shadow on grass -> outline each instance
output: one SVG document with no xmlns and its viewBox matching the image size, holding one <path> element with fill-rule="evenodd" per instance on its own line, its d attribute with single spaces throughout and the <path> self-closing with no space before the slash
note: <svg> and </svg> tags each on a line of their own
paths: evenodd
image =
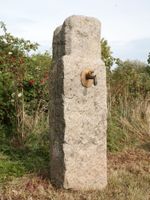
<svg viewBox="0 0 150 200">
<path fill-rule="evenodd" d="M 140 147 L 146 151 L 150 152 L 150 142 L 145 142 L 147 143 L 142 144 Z"/>
<path fill-rule="evenodd" d="M 9 180 L 14 177 L 18 177 L 31 173 L 35 173 L 45 178 L 48 177 L 49 159 L 49 154 L 48 133 L 43 133 L 39 135 L 33 134 L 31 134 L 27 139 L 23 147 L 18 148 L 11 144 L 10 139 L 5 137 L 3 133 L 3 135 L 1 135 L 0 142 L 0 181 L 1 183 L 5 181 Z"/>
</svg>

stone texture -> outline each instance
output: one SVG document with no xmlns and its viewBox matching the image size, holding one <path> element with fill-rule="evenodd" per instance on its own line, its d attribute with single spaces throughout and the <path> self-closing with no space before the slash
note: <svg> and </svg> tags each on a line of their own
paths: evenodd
<svg viewBox="0 0 150 200">
<path fill-rule="evenodd" d="M 100 22 L 95 18 L 80 16 L 71 16 L 64 21 L 63 25 L 57 28 L 54 33 L 53 42 L 53 65 L 50 74 L 49 88 L 50 92 L 50 103 L 49 108 L 50 112 L 50 116 L 49 120 L 50 124 L 50 177 L 53 184 L 58 187 L 63 187 L 67 189 L 82 190 L 90 190 L 101 189 L 107 185 L 107 169 L 106 146 L 107 111 L 106 98 L 106 74 L 105 67 L 101 59 L 100 40 Z M 98 85 L 87 88 L 83 87 L 80 80 L 80 73 L 87 67 L 93 69 L 95 74 L 97 75 Z"/>
</svg>

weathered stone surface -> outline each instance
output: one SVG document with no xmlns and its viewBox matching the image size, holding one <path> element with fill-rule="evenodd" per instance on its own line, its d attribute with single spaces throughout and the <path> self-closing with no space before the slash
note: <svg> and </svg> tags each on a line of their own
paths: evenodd
<svg viewBox="0 0 150 200">
<path fill-rule="evenodd" d="M 84 190 L 100 189 L 106 186 L 107 182 L 106 140 L 107 115 L 106 94 L 106 77 L 105 66 L 101 60 L 100 39 L 100 23 L 97 19 L 83 16 L 71 16 L 65 20 L 62 26 L 59 27 L 55 30 L 53 40 L 53 66 L 50 73 L 50 81 L 49 85 L 50 95 L 50 106 L 49 104 L 50 115 L 50 177 L 53 184 L 59 187 L 61 186 L 67 189 Z M 97 75 L 98 85 L 87 88 L 83 87 L 80 80 L 80 74 L 87 67 L 93 69 L 95 74 Z"/>
</svg>

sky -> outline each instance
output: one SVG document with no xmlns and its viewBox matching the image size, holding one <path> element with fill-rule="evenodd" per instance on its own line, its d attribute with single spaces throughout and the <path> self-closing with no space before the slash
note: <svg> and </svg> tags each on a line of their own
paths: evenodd
<svg viewBox="0 0 150 200">
<path fill-rule="evenodd" d="M 66 18 L 71 15 L 82 15 L 94 17 L 98 18 L 102 22 L 101 33 L 101 37 L 105 38 L 110 46 L 114 57 L 117 57 L 123 60 L 129 59 L 132 60 L 139 60 L 145 62 L 147 62 L 148 53 L 150 52 L 150 0 L 41 0 L 0 0 L 0 21 L 2 21 L 6 24 L 8 31 L 12 33 L 14 36 L 23 37 L 24 39 L 28 39 L 34 42 L 38 42 L 40 45 L 40 51 L 42 52 L 46 50 L 51 51 L 52 47 L 52 42 L 53 32 L 57 26 L 61 25 Z"/>
</svg>

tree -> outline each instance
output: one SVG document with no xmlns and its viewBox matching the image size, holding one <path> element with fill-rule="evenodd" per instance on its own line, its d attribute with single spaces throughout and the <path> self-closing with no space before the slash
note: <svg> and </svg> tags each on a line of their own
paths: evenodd
<svg viewBox="0 0 150 200">
<path fill-rule="evenodd" d="M 112 52 L 110 46 L 108 44 L 107 39 L 106 41 L 103 37 L 101 40 L 101 52 L 102 60 L 104 61 L 105 65 L 106 66 L 108 70 L 110 70 L 113 64 L 115 59 L 112 55 Z"/>
<path fill-rule="evenodd" d="M 110 46 L 108 44 L 107 39 L 106 41 L 103 37 L 101 40 L 101 55 L 102 59 L 105 64 L 106 68 L 107 86 L 108 96 L 107 100 L 108 98 L 108 116 L 111 116 L 111 91 L 110 87 L 111 89 L 110 83 L 111 85 L 111 77 L 112 75 L 111 68 L 113 65 L 115 61 L 117 61 L 117 59 L 116 59 L 112 56 L 112 52 Z"/>
</svg>

